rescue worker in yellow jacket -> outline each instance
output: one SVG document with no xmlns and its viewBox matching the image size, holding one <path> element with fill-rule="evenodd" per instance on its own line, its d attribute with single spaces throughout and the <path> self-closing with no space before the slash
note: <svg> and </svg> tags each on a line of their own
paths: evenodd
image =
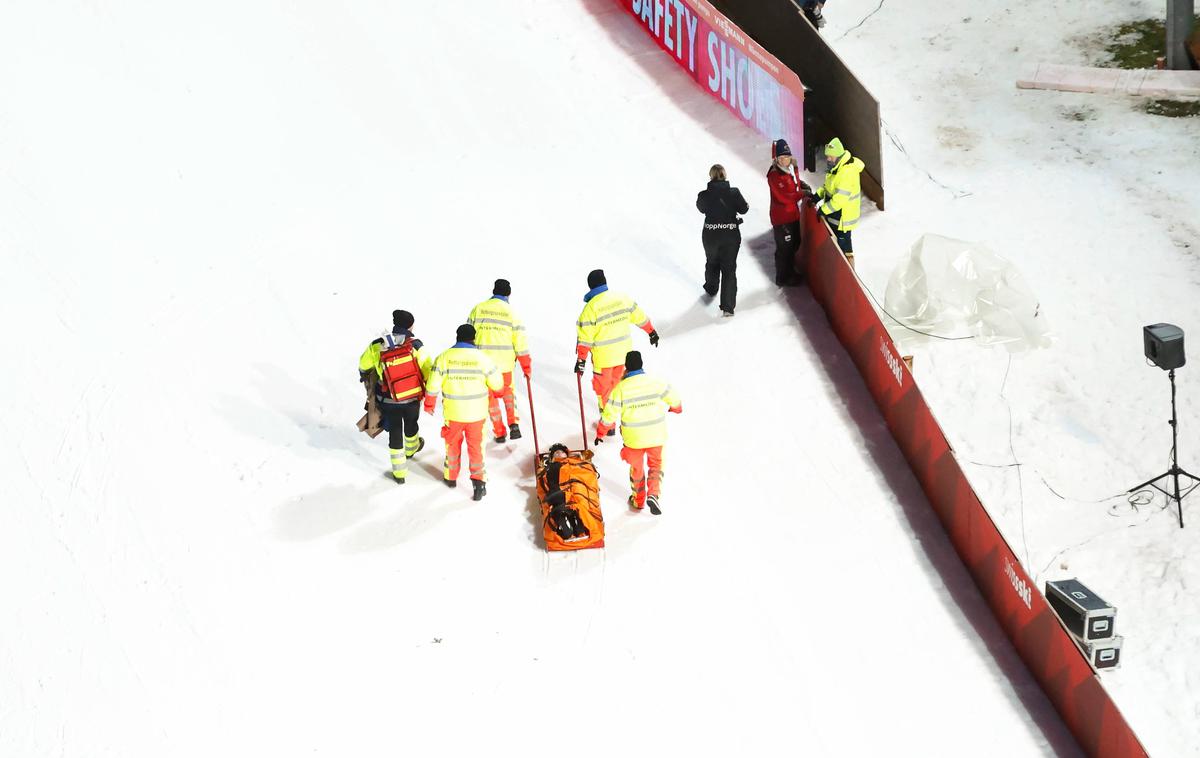
<svg viewBox="0 0 1200 758">
<path fill-rule="evenodd" d="M 865 166 L 863 162 L 846 150 L 839 139 L 835 137 L 825 146 L 825 154 L 828 170 L 822 187 L 815 192 L 818 212 L 826 218 L 834 229 L 838 244 L 843 253 L 853 253 L 851 234 L 858 224 L 861 210 L 861 174 Z"/>
<path fill-rule="evenodd" d="M 504 382 L 502 397 L 491 397 L 489 405 L 489 413 L 495 441 L 502 444 L 509 437 L 514 440 L 521 438 L 513 385 L 513 374 L 515 365 L 518 361 L 527 380 L 531 374 L 531 361 L 525 327 L 510 306 L 508 300 L 511 295 L 511 283 L 504 279 L 497 279 L 494 284 L 492 297 L 475 306 L 468 317 L 468 323 L 476 329 L 476 346 L 487 354 L 502 374 Z M 504 416 L 501 412 L 501 400 L 504 407 Z M 507 431 L 504 423 L 507 416 Z"/>
<path fill-rule="evenodd" d="M 503 378 L 492 361 L 475 344 L 475 329 L 467 323 L 457 328 L 456 343 L 433 360 L 425 392 L 424 411 L 433 415 L 438 395 L 442 397 L 444 422 L 441 433 L 445 443 L 444 483 L 449 487 L 455 487 L 461 466 L 461 448 L 465 439 L 469 460 L 469 472 L 473 487 L 473 500 L 479 501 L 486 493 L 482 433 L 484 421 L 488 414 L 489 397 L 503 391 Z"/>
<path fill-rule="evenodd" d="M 382 428 L 388 432 L 392 475 L 397 484 L 404 484 L 407 474 L 407 460 L 423 449 L 425 442 L 418 434 L 419 411 L 430 369 L 430 358 L 423 349 L 422 341 L 413 336 L 414 316 L 405 310 L 395 310 L 393 314 L 393 326 L 391 330 L 369 344 L 360 357 L 359 364 L 360 379 L 373 393 L 382 417 Z"/>
<path fill-rule="evenodd" d="M 632 508 L 639 510 L 648 505 L 652 514 L 661 515 L 659 502 L 663 472 L 663 446 L 667 438 L 666 412 L 681 413 L 682 409 L 680 397 L 667 382 L 644 374 L 641 352 L 632 351 L 627 354 L 624 364 L 624 377 L 613 390 L 604 408 L 595 443 L 599 444 L 619 421 L 623 443 L 621 456 L 630 466 L 631 495 L 628 502 Z"/>
<path fill-rule="evenodd" d="M 609 291 L 603 270 L 596 269 L 588 274 L 589 292 L 584 296 L 585 305 L 577 321 L 577 359 L 574 372 L 582 375 L 589 353 L 592 361 L 593 375 L 592 387 L 597 397 L 599 409 L 603 411 L 608 397 L 623 376 L 625 356 L 633 347 L 629 326 L 637 326 L 647 333 L 651 345 L 655 347 L 659 344 L 659 336 L 645 313 L 632 298 L 626 295 Z"/>
</svg>

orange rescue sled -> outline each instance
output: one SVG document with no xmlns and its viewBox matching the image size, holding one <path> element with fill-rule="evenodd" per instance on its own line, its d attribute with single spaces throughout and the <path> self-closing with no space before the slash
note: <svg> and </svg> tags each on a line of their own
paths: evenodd
<svg viewBox="0 0 1200 758">
<path fill-rule="evenodd" d="M 544 540 L 548 551 L 575 550 L 604 547 L 604 523 L 600 506 L 598 473 L 592 462 L 593 453 L 587 449 L 587 431 L 583 413 L 582 377 L 577 373 L 581 427 L 584 451 L 572 451 L 560 444 L 552 445 L 548 453 L 541 453 L 540 449 L 531 383 L 527 374 L 526 379 L 530 414 L 534 436 L 536 489 L 543 520 Z"/>
<path fill-rule="evenodd" d="M 557 551 L 604 547 L 604 523 L 599 500 L 598 472 L 592 462 L 592 450 L 580 451 L 568 451 L 566 455 L 553 458 L 554 453 L 538 454 L 536 461 L 537 494 L 543 520 L 543 532 L 547 551 Z"/>
</svg>

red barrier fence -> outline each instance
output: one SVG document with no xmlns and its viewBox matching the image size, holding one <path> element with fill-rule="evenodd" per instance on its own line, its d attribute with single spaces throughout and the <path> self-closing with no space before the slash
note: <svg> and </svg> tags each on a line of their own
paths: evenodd
<svg viewBox="0 0 1200 758">
<path fill-rule="evenodd" d="M 1085 658 L 1022 566 L 968 482 L 950 446 L 884 326 L 826 226 L 811 206 L 804 206 L 803 244 L 798 263 L 806 272 L 814 298 L 822 305 L 838 338 L 856 364 L 896 440 L 960 556 L 1017 651 L 1086 753 L 1103 758 L 1136 758 L 1148 755 Z"/>
</svg>

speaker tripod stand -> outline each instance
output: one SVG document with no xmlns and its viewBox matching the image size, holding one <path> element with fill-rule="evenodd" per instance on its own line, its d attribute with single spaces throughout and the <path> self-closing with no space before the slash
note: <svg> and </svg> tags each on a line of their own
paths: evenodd
<svg viewBox="0 0 1200 758">
<path fill-rule="evenodd" d="M 1172 429 L 1172 444 L 1169 469 L 1164 473 L 1156 476 L 1132 488 L 1127 492 L 1132 493 L 1150 486 L 1167 496 L 1167 505 L 1173 498 L 1177 504 L 1179 525 L 1183 529 L 1182 506 L 1182 499 L 1192 492 L 1196 485 L 1200 484 L 1200 478 L 1179 467 L 1177 460 L 1178 432 L 1178 425 L 1176 407 L 1175 369 L 1171 369 L 1169 373 L 1171 388 L 1171 405 L 1172 415 L 1169 424 Z M 1193 485 L 1181 494 L 1180 481 L 1181 476 L 1190 479 Z M 1173 485 L 1173 492 L 1160 486 L 1157 482 L 1168 479 L 1165 483 L 1169 486 Z"/>
</svg>

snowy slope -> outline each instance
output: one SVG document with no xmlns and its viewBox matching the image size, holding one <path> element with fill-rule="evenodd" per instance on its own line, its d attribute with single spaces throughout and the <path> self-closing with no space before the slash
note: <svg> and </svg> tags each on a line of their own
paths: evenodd
<svg viewBox="0 0 1200 758">
<path fill-rule="evenodd" d="M 394 4 L 124 3 L 118 9 L 66 1 L 6 10 L 0 29 L 0 313 L 8 346 L 0 412 L 2 609 L 0 624 L 0 755 L 102 756 L 461 754 L 506 745 L 545 756 L 570 743 L 576 753 L 899 755 L 1001 755 L 1074 754 L 1075 747 L 975 594 L 849 363 L 805 293 L 784 297 L 767 282 L 765 147 L 686 80 L 608 1 L 400 7 Z M 513 303 L 530 325 L 541 438 L 573 440 L 578 425 L 571 349 L 585 272 L 599 265 L 646 306 L 664 338 L 646 365 L 677 383 L 686 412 L 672 421 L 662 518 L 624 511 L 625 472 L 611 443 L 599 451 L 610 547 L 585 554 L 545 555 L 538 542 L 530 472 L 531 441 L 489 448 L 490 496 L 480 505 L 438 484 L 441 446 L 429 422 L 419 469 L 402 490 L 384 479 L 386 447 L 353 431 L 361 402 L 353 364 L 396 306 L 414 311 L 419 335 L 438 348 L 498 275 L 514 281 Z M 699 221 L 692 202 L 714 160 L 723 161 L 751 200 L 737 319 L 720 325 L 699 301 Z"/>
<path fill-rule="evenodd" d="M 880 99 L 890 141 L 885 137 L 889 211 L 871 214 L 856 233 L 858 271 L 881 300 L 890 274 L 921 234 L 931 232 L 981 243 L 1014 262 L 1037 293 L 1058 340 L 1050 350 L 1012 357 L 963 342 L 933 342 L 896 329 L 892 332 L 915 357 L 915 375 L 959 454 L 982 497 L 1039 586 L 1047 579 L 1077 576 L 1118 607 L 1117 631 L 1126 637 L 1123 668 L 1102 678 L 1152 755 L 1200 756 L 1200 606 L 1194 589 L 1200 581 L 1200 501 L 1185 500 L 1183 531 L 1159 495 L 1150 506 L 1131 508 L 1120 493 L 1168 467 L 1170 388 L 1164 372 L 1144 364 L 1140 327 L 1167 320 L 1192 335 L 1200 328 L 1200 271 L 1194 254 L 1200 249 L 1200 120 L 1152 117 L 1136 110 L 1136 99 L 1016 90 L 1014 83 L 1023 64 L 1036 63 L 1101 64 L 1097 37 L 1104 28 L 1163 13 L 1161 2 L 1051 2 L 1030 6 L 960 1 L 912 4 L 849 0 L 830 5 L 825 35 Z M 1181 465 L 1200 469 L 1200 426 L 1196 414 L 1200 386 L 1191 365 L 1178 371 Z"/>
</svg>

